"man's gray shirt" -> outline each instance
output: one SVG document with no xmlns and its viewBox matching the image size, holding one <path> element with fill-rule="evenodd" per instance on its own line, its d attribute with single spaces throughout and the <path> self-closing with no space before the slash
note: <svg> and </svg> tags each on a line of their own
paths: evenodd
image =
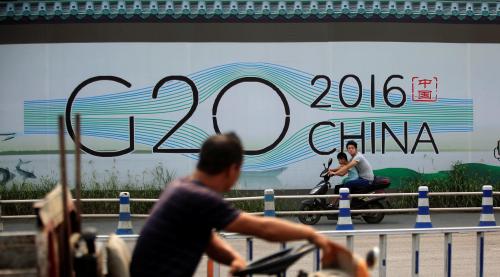
<svg viewBox="0 0 500 277">
<path fill-rule="evenodd" d="M 357 154 L 350 160 L 354 160 L 358 162 L 356 166 L 355 166 L 358 172 L 359 177 L 373 182 L 374 178 L 373 170 L 370 164 L 367 160 L 361 153 L 357 152 Z"/>
</svg>

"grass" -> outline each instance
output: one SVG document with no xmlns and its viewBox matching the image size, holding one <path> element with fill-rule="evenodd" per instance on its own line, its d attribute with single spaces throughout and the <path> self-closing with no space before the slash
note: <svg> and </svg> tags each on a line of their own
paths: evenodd
<svg viewBox="0 0 500 277">
<path fill-rule="evenodd" d="M 118 200 L 115 202 L 88 202 L 82 203 L 82 213 L 87 214 L 106 213 L 117 214 L 119 211 L 118 197 L 120 192 L 125 191 L 129 192 L 132 198 L 158 198 L 164 188 L 148 185 L 138 187 L 134 187 L 126 185 L 121 187 L 110 185 L 90 184 L 82 184 L 81 198 L 113 198 Z M 35 185 L 28 183 L 17 185 L 13 185 L 9 190 L 0 189 L 0 193 L 3 199 L 40 199 L 56 185 L 55 181 L 50 180 L 41 185 Z M 35 214 L 31 204 L 4 204 L 2 207 L 2 215 L 14 215 Z M 131 202 L 131 210 L 135 213 L 146 214 L 151 208 L 154 203 L 145 203 Z M 70 193 L 75 197 L 75 191 L 73 188 Z"/>
<path fill-rule="evenodd" d="M 81 198 L 114 198 L 118 200 L 120 192 L 126 191 L 130 193 L 131 198 L 158 198 L 161 193 L 167 184 L 175 178 L 175 173 L 165 169 L 161 163 L 148 173 L 152 176 L 151 181 L 147 182 L 136 180 L 130 174 L 126 184 L 120 184 L 118 178 L 119 172 L 113 167 L 106 175 L 102 181 L 98 180 L 96 172 L 93 172 L 87 182 L 82 183 L 81 192 Z M 14 182 L 10 187 L 4 186 L 0 186 L 0 196 L 2 200 L 13 199 L 41 199 L 56 186 L 57 180 L 52 177 L 43 176 L 38 179 L 36 184 L 28 182 L 22 184 Z M 119 210 L 118 202 L 87 202 L 82 204 L 82 213 L 87 214 L 99 214 L 106 213 L 117 214 Z M 6 204 L 2 206 L 2 215 L 17 215 L 34 214 L 33 204 Z M 131 202 L 131 210 L 137 214 L 147 214 L 154 203 L 145 203 Z M 71 193 L 74 197 L 76 194 L 75 189 L 71 189 Z"/>
<path fill-rule="evenodd" d="M 452 166 L 452 170 L 440 171 L 433 173 L 418 172 L 407 168 L 387 168 L 374 170 L 374 174 L 377 176 L 384 176 L 391 179 L 391 189 L 406 189 L 413 181 L 422 182 L 434 180 L 439 180 L 440 182 L 454 174 L 459 174 L 464 180 L 469 177 L 481 177 L 481 181 L 483 181 L 487 184 L 494 184 L 499 182 L 500 178 L 500 167 L 485 164 L 473 163 L 462 164 L 458 162 L 455 162 L 458 167 Z M 456 171 L 461 169 L 461 173 Z M 454 170 L 456 172 L 450 172 Z"/>
<path fill-rule="evenodd" d="M 126 191 L 130 193 L 131 198 L 139 198 L 158 199 L 165 187 L 151 184 L 139 186 L 128 184 L 119 187 L 112 177 L 104 183 L 86 183 L 82 185 L 81 198 L 114 198 L 118 200 L 120 192 Z M 43 177 L 37 185 L 30 183 L 18 184 L 14 184 L 8 189 L 4 187 L 0 189 L 0 194 L 3 200 L 12 199 L 41 199 L 54 188 L 57 183 L 55 179 Z M 87 214 L 117 214 L 119 211 L 119 206 L 117 202 L 86 202 L 82 204 L 82 213 Z M 24 215 L 35 214 L 31 204 L 25 203 L 21 204 L 6 204 L 2 205 L 2 215 Z M 249 212 L 262 212 L 264 208 L 263 201 L 256 200 L 252 201 L 237 201 L 232 204 L 237 208 Z M 137 202 L 131 201 L 131 211 L 136 214 L 147 214 L 155 203 L 149 203 Z M 276 210 L 294 210 L 298 208 L 301 200 L 281 200 L 276 202 Z M 230 191 L 223 196 L 226 198 L 256 196 L 262 196 L 262 191 Z M 75 191 L 73 188 L 70 193 L 75 197 Z M 168 180 L 164 183 L 166 184 L 171 181 Z"/>
<path fill-rule="evenodd" d="M 429 178 L 429 174 L 411 174 L 402 181 L 407 185 L 396 190 L 402 192 L 417 192 L 420 185 L 428 186 L 430 192 L 458 192 L 463 191 L 480 192 L 485 184 L 496 186 L 500 185 L 500 179 L 484 171 L 474 170 L 474 164 L 462 164 L 457 161 L 446 174 L 434 174 L 434 178 Z M 82 198 L 118 198 L 120 192 L 125 191 L 130 192 L 131 198 L 158 198 L 168 183 L 174 178 L 175 174 L 160 164 L 149 173 L 153 178 L 149 183 L 131 178 L 124 184 L 120 184 L 118 178 L 118 171 L 114 168 L 108 172 L 103 181 L 99 182 L 94 172 L 82 186 Z M 0 187 L 0 193 L 1 199 L 40 199 L 57 185 L 56 179 L 47 177 L 40 177 L 37 184 L 27 183 L 21 184 L 15 183 L 8 187 Z M 481 207 L 481 196 L 435 196 L 430 199 L 430 207 Z M 82 204 L 83 214 L 105 213 L 116 214 L 120 211 L 117 202 L 90 202 Z M 1 207 L 3 215 L 16 215 L 33 214 L 34 212 L 31 204 L 6 204 Z M 255 201 L 242 201 L 232 202 L 235 207 L 248 212 L 263 212 L 264 204 L 262 200 Z M 389 199 L 391 208 L 412 208 L 417 207 L 417 197 L 399 197 Z M 297 210 L 302 199 L 280 199 L 275 202 L 276 211 Z M 155 203 L 143 203 L 131 202 L 131 211 L 135 214 L 147 214 Z M 262 196 L 264 191 L 232 191 L 225 194 L 224 197 Z M 495 202 L 498 206 L 500 197 L 495 195 Z M 277 191 L 278 196 L 284 194 Z M 75 195 L 74 188 L 71 195 Z"/>
<path fill-rule="evenodd" d="M 244 211 L 249 212 L 264 212 L 264 200 L 252 200 L 250 201 L 240 201 L 232 202 L 233 206 Z M 278 211 L 289 211 L 298 210 L 302 199 L 280 199 L 275 201 L 275 209 Z M 258 190 L 250 191 L 240 191 L 234 190 L 229 192 L 224 195 L 225 198 L 229 198 L 257 196 L 263 196 L 263 191 L 256 191 Z M 298 192 L 292 193 L 289 190 L 286 195 L 295 194 L 303 194 Z M 285 195 L 285 194 L 275 191 L 276 195 Z"/>
<path fill-rule="evenodd" d="M 473 164 L 463 164 L 457 161 L 452 167 L 452 169 L 445 174 L 441 174 L 434 178 L 429 178 L 424 174 L 417 175 L 410 177 L 405 180 L 406 186 L 402 187 L 399 191 L 404 192 L 418 192 L 418 186 L 428 186 L 430 192 L 482 192 L 482 185 L 493 185 L 493 190 L 497 189 L 500 184 L 500 179 L 487 173 L 473 170 L 475 165 Z M 434 196 L 430 198 L 430 207 L 480 207 L 482 198 L 480 195 L 474 196 Z M 417 207 L 417 197 L 403 197 L 391 199 L 391 207 L 396 208 L 408 208 Z M 498 204 L 500 201 L 500 196 L 494 196 L 494 203 Z"/>
</svg>

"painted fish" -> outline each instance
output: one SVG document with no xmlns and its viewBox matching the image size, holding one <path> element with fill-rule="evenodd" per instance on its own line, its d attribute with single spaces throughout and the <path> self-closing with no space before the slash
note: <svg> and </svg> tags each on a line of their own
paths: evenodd
<svg viewBox="0 0 500 277">
<path fill-rule="evenodd" d="M 23 178 L 23 182 L 27 179 L 35 179 L 37 178 L 33 171 L 31 172 L 21 169 L 21 165 L 26 164 L 32 162 L 30 161 L 26 161 L 28 162 L 22 161 L 20 158 L 19 161 L 17 165 L 16 166 L 16 170 L 19 175 Z"/>
</svg>

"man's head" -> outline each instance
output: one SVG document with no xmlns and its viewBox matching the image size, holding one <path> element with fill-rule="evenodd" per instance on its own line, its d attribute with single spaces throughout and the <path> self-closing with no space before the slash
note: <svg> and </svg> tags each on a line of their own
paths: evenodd
<svg viewBox="0 0 500 277">
<path fill-rule="evenodd" d="M 351 156 L 355 156 L 357 152 L 357 143 L 355 141 L 351 140 L 349 141 L 348 141 L 346 145 L 347 151 Z"/>
<path fill-rule="evenodd" d="M 348 163 L 347 159 L 347 155 L 343 152 L 341 152 L 337 154 L 337 158 L 340 165 L 344 165 Z"/>
<path fill-rule="evenodd" d="M 222 191 L 229 191 L 239 178 L 240 170 L 243 160 L 243 148 L 240 140 L 235 133 L 226 133 L 228 134 L 217 135 L 209 137 L 203 144 L 201 148 L 197 169 L 207 175 L 212 176 L 217 176 L 221 177 L 221 181 L 220 185 Z"/>
</svg>

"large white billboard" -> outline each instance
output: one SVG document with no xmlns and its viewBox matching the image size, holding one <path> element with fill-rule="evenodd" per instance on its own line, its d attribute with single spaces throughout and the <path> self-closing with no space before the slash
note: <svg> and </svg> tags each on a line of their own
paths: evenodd
<svg viewBox="0 0 500 277">
<path fill-rule="evenodd" d="M 57 116 L 81 114 L 82 120 L 84 180 L 99 180 L 115 174 L 121 183 L 141 185 L 149 182 L 153 171 L 160 166 L 178 176 L 189 174 L 195 167 L 199 148 L 205 137 L 218 132 L 235 131 L 242 139 L 246 152 L 242 176 L 237 187 L 241 189 L 291 189 L 308 188 L 319 180 L 318 176 L 327 157 L 335 157 L 349 139 L 355 139 L 377 173 L 399 177 L 417 172 L 426 174 L 449 170 L 452 164 L 458 161 L 499 174 L 498 146 L 500 137 L 499 107 L 500 103 L 498 67 L 500 63 L 500 44 L 408 43 L 377 42 L 325 42 L 319 43 L 96 43 L 0 45 L 0 183 L 6 185 L 17 180 L 35 182 L 43 176 L 58 177 L 57 139 Z M 66 117 L 67 139 L 71 143 L 74 124 Z M 395 188 L 403 184 L 394 180 Z"/>
</svg>

